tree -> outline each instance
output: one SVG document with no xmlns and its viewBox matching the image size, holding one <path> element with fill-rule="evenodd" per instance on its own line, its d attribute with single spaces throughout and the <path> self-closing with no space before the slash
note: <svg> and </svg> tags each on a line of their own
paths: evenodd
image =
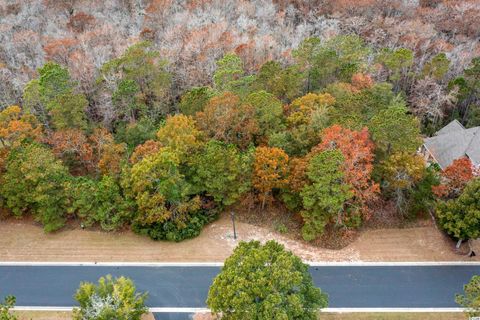
<svg viewBox="0 0 480 320">
<path fill-rule="evenodd" d="M 288 182 L 287 176 L 288 174 L 288 156 L 281 148 L 257 147 L 255 151 L 255 158 L 253 166 L 253 187 L 259 191 L 263 209 L 265 205 L 265 202 L 271 198 L 271 193 L 273 189 L 279 189 L 285 187 Z"/>
<path fill-rule="evenodd" d="M 258 90 L 264 90 L 272 94 L 282 101 L 287 103 L 300 96 L 302 92 L 303 82 L 303 74 L 298 69 L 297 65 L 290 66 L 283 68 L 279 62 L 275 61 L 269 61 L 263 64 L 258 73 L 253 86 Z"/>
<path fill-rule="evenodd" d="M 398 92 L 401 90 L 406 90 L 410 83 L 413 74 L 411 70 L 414 60 L 414 56 L 412 51 L 406 48 L 400 48 L 393 50 L 394 49 L 384 48 L 377 57 L 377 61 L 382 64 L 386 71 L 388 81 L 394 84 L 394 91 Z"/>
<path fill-rule="evenodd" d="M 197 203 L 190 203 L 189 198 L 191 191 L 191 185 L 185 180 L 185 176 L 180 172 L 180 160 L 178 154 L 167 148 L 163 148 L 158 152 L 144 158 L 132 167 L 126 181 L 124 181 L 124 186 L 130 192 L 130 196 L 135 199 L 139 210 L 139 214 L 137 218 L 138 223 L 148 225 L 146 224 L 162 223 L 170 219 L 181 221 L 188 213 L 189 204 L 195 207 Z"/>
<path fill-rule="evenodd" d="M 409 101 L 411 105 L 411 109 L 414 115 L 421 119 L 425 127 L 432 126 L 435 130 L 439 124 L 441 124 L 444 117 L 448 110 L 449 110 L 453 107 L 455 100 L 454 95 L 445 93 L 441 85 L 437 84 L 431 77 L 427 77 L 419 80 L 413 86 Z"/>
<path fill-rule="evenodd" d="M 437 207 L 437 214 L 439 225 L 449 234 L 458 239 L 464 240 L 471 239 L 476 239 L 480 237 L 480 210 L 477 208 L 480 208 L 480 179 L 477 178 L 469 182 L 461 194 L 457 199 L 453 199 L 443 202 L 442 200 Z"/>
<path fill-rule="evenodd" d="M 387 191 L 393 193 L 398 211 L 402 213 L 405 213 L 408 203 L 408 195 L 413 189 L 416 183 L 420 182 L 424 176 L 425 172 L 425 161 L 420 155 L 403 152 L 393 154 L 380 164 L 381 175 L 383 179 L 383 188 Z"/>
<path fill-rule="evenodd" d="M 142 41 L 130 47 L 119 57 L 111 60 L 104 64 L 100 70 L 101 74 L 98 80 L 103 86 L 102 89 L 107 96 L 109 96 L 114 107 L 114 113 L 113 117 L 106 113 L 102 114 L 104 121 L 108 125 L 110 125 L 109 121 L 114 120 L 129 122 L 134 122 L 143 116 L 156 121 L 160 116 L 164 116 L 170 111 L 166 99 L 167 101 L 171 83 L 171 77 L 167 69 L 167 62 L 159 56 L 161 54 L 153 49 L 153 44 L 147 41 Z"/>
<path fill-rule="evenodd" d="M 328 150 L 339 150 L 345 158 L 341 168 L 345 175 L 344 182 L 352 187 L 353 196 L 350 200 L 348 204 L 352 216 L 362 216 L 367 219 L 371 214 L 368 204 L 377 199 L 379 191 L 379 185 L 373 182 L 371 177 L 373 169 L 374 151 L 374 144 L 370 139 L 368 129 L 364 128 L 360 131 L 355 131 L 336 125 L 334 125 L 323 130 L 322 135 L 322 142 L 312 150 L 312 153 Z"/>
<path fill-rule="evenodd" d="M 134 210 L 134 203 L 128 199 L 124 198 L 120 187 L 114 178 L 104 175 L 99 181 L 84 177 L 79 177 L 68 181 L 65 185 L 65 191 L 68 198 L 67 212 L 75 215 L 81 219 L 83 226 L 88 227 L 98 223 L 103 230 L 108 231 L 113 231 L 119 229 L 132 220 Z"/>
<path fill-rule="evenodd" d="M 105 175 L 117 176 L 121 170 L 122 163 L 125 159 L 126 147 L 125 143 L 115 143 L 112 135 L 104 128 L 97 128 L 89 138 L 93 147 L 94 153 L 96 157 L 97 169 L 98 172 Z"/>
<path fill-rule="evenodd" d="M 0 304 L 0 320 L 16 320 L 18 319 L 14 314 L 10 312 L 10 309 L 14 307 L 16 300 L 15 296 L 9 295 L 4 298 L 4 302 Z"/>
<path fill-rule="evenodd" d="M 355 35 L 340 35 L 332 38 L 324 43 L 318 38 L 313 37 L 303 40 L 299 47 L 293 51 L 293 55 L 300 69 L 304 72 L 305 82 L 305 88 L 304 92 L 311 92 L 322 88 L 328 84 L 337 80 L 347 81 L 356 73 L 363 69 L 370 51 L 361 38 Z"/>
<path fill-rule="evenodd" d="M 189 176 L 195 188 L 197 194 L 204 192 L 218 203 L 225 206 L 235 203 L 250 188 L 252 169 L 252 158 L 249 152 L 244 154 L 240 153 L 237 147 L 233 145 L 228 145 L 218 141 L 211 140 L 191 159 L 191 172 Z"/>
<path fill-rule="evenodd" d="M 295 99 L 290 105 L 285 108 L 286 116 L 287 131 L 272 135 L 270 141 L 270 145 L 284 149 L 290 155 L 304 155 L 315 145 L 319 143 L 320 139 L 320 133 L 323 128 L 327 127 L 330 119 L 330 111 L 335 99 L 329 94 L 316 94 L 310 93 L 302 97 Z"/>
<path fill-rule="evenodd" d="M 255 109 L 250 105 L 242 103 L 239 97 L 230 92 L 226 92 L 218 96 L 212 98 L 205 107 L 204 111 L 196 114 L 197 126 L 206 133 L 210 138 L 228 143 L 232 143 L 245 150 L 253 140 L 258 131 L 258 125 L 255 118 Z"/>
<path fill-rule="evenodd" d="M 440 185 L 434 187 L 433 191 L 437 197 L 445 199 L 452 199 L 456 198 L 461 194 L 463 190 L 470 180 L 474 179 L 474 172 L 472 162 L 466 157 L 458 159 L 454 160 L 451 165 L 446 168 L 441 174 L 441 181 Z"/>
<path fill-rule="evenodd" d="M 250 90 L 255 77 L 253 76 L 245 76 L 245 73 L 242 60 L 236 54 L 228 53 L 221 59 L 217 61 L 217 68 L 213 76 L 213 80 L 215 87 L 219 92 L 228 91 L 232 92 L 240 96 L 245 96 Z"/>
<path fill-rule="evenodd" d="M 54 231 L 62 227 L 65 222 L 65 195 L 63 184 L 69 177 L 67 169 L 60 161 L 56 159 L 50 150 L 33 142 L 32 144 L 23 145 L 12 150 L 7 161 L 6 166 L 5 173 L 0 176 L 0 194 L 4 199 L 5 206 L 11 210 L 15 216 L 21 216 L 26 212 L 32 213 L 38 221 L 42 223 L 46 232 Z"/>
<path fill-rule="evenodd" d="M 314 285 L 307 265 L 290 252 L 285 250 L 283 246 L 273 241 L 268 241 L 264 246 L 257 241 L 241 242 L 235 249 L 233 253 L 225 262 L 221 271 L 215 278 L 208 294 L 207 304 L 214 313 L 221 313 L 223 319 L 239 320 L 268 319 L 317 319 L 318 309 L 326 307 L 328 303 L 327 295 Z"/>
<path fill-rule="evenodd" d="M 160 142 L 153 140 L 147 140 L 146 142 L 137 146 L 133 152 L 130 157 L 130 164 L 134 164 L 140 161 L 145 157 L 154 154 L 158 152 L 162 146 Z"/>
<path fill-rule="evenodd" d="M 283 113 L 283 107 L 281 101 L 279 100 L 273 95 L 265 91 L 258 91 L 252 93 L 245 98 L 245 103 L 252 106 L 254 108 L 256 121 L 258 125 L 258 131 L 259 141 L 266 141 L 273 134 L 285 129 Z"/>
<path fill-rule="evenodd" d="M 302 198 L 304 210 L 301 213 L 304 220 L 304 225 L 302 228 L 302 235 L 305 240 L 310 241 L 315 239 L 318 235 L 323 233 L 324 228 L 328 222 L 335 218 L 338 225 L 344 224 L 343 217 L 345 202 L 352 198 L 353 194 L 350 185 L 344 183 L 344 173 L 342 169 L 345 159 L 339 150 L 326 150 L 312 157 L 309 162 L 306 174 L 311 184 L 305 185 L 300 193 Z"/>
<path fill-rule="evenodd" d="M 431 77 L 438 81 L 441 81 L 447 73 L 449 69 L 450 65 L 450 61 L 447 57 L 445 53 L 439 53 L 433 57 L 429 62 L 425 63 L 422 72 L 422 76 L 427 77 Z"/>
<path fill-rule="evenodd" d="M 214 91 L 209 87 L 194 87 L 182 95 L 180 102 L 179 108 L 182 113 L 188 116 L 188 115 L 192 116 L 196 114 L 195 113 L 203 111 L 205 106 L 208 102 L 214 95 Z"/>
<path fill-rule="evenodd" d="M 480 57 L 476 57 L 472 59 L 471 63 L 464 71 L 463 75 L 454 79 L 449 84 L 450 89 L 455 90 L 458 101 L 457 108 L 458 106 L 458 116 L 463 123 L 466 123 L 469 119 L 471 115 L 471 107 L 480 105 Z"/>
<path fill-rule="evenodd" d="M 378 112 L 370 121 L 368 127 L 372 135 L 373 141 L 375 142 L 377 149 L 383 157 L 396 152 L 401 152 L 414 153 L 421 144 L 419 125 L 419 123 L 417 119 L 407 113 L 407 108 L 401 103 L 395 103 L 387 108 Z"/>
<path fill-rule="evenodd" d="M 42 130 L 35 118 L 29 114 L 25 114 L 19 106 L 10 106 L 1 111 L 0 112 L 0 146 L 3 148 L 9 148 L 17 146 L 26 139 L 41 140 L 42 136 Z"/>
<path fill-rule="evenodd" d="M 196 127 L 195 120 L 190 116 L 180 115 L 169 116 L 166 120 L 164 125 L 157 131 L 157 138 L 160 144 L 173 150 L 180 155 L 188 154 L 192 152 L 201 145 L 202 134 Z"/>
<path fill-rule="evenodd" d="M 109 319 L 128 320 L 140 320 L 143 314 L 147 314 L 148 310 L 145 304 L 148 294 L 136 292 L 136 287 L 131 279 L 123 277 L 113 279 L 111 275 L 107 275 L 106 277 L 102 277 L 98 280 L 98 284 L 86 282 L 82 282 L 74 297 L 81 306 L 78 308 L 74 308 L 73 315 L 73 320 L 105 320 Z"/>
<path fill-rule="evenodd" d="M 56 131 L 50 133 L 45 140 L 51 147 L 56 157 L 60 159 L 69 167 L 72 174 L 78 175 L 95 172 L 96 166 L 93 147 L 92 147 L 88 138 L 84 133 L 84 132 L 78 129 L 67 129 Z"/>
<path fill-rule="evenodd" d="M 474 275 L 468 283 L 464 287 L 464 295 L 456 294 L 455 299 L 456 303 L 465 308 L 467 313 L 469 317 L 476 317 L 480 316 L 480 276 Z"/>
<path fill-rule="evenodd" d="M 40 76 L 38 80 L 33 80 L 25 87 L 24 94 L 25 107 L 41 121 L 47 128 L 64 129 L 70 128 L 87 129 L 87 124 L 85 111 L 89 103 L 84 94 L 75 93 L 75 84 L 71 79 L 68 70 L 57 64 L 52 62 L 48 62 L 38 70 Z"/>
</svg>

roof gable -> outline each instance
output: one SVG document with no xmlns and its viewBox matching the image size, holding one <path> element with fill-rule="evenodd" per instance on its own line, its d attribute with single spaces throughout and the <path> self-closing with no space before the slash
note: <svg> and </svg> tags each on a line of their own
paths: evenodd
<svg viewBox="0 0 480 320">
<path fill-rule="evenodd" d="M 434 134 L 437 136 L 441 135 L 455 132 L 463 130 L 465 130 L 464 126 L 456 119 L 452 121 L 447 125 Z"/>
<path fill-rule="evenodd" d="M 453 161 L 462 157 L 467 156 L 471 159 L 472 163 L 476 165 L 480 164 L 480 127 L 465 129 L 458 121 L 454 120 L 437 132 L 436 136 L 424 139 L 424 147 L 430 152 L 442 169 L 444 169 L 450 165 Z"/>
</svg>

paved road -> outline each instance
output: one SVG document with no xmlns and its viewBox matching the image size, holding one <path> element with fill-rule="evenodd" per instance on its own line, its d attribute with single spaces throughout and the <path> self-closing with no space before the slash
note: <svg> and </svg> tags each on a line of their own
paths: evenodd
<svg viewBox="0 0 480 320">
<path fill-rule="evenodd" d="M 149 291 L 147 305 L 151 307 L 205 307 L 205 299 L 213 277 L 219 272 L 220 267 L 144 267 L 126 266 L 122 267 L 102 266 L 0 266 L 0 300 L 4 295 L 11 294 L 17 296 L 17 306 L 75 306 L 73 295 L 81 281 L 95 281 L 101 276 L 108 274 L 119 276 L 123 275 L 132 278 L 140 291 Z M 461 265 L 456 266 L 331 266 L 309 267 L 316 285 L 329 294 L 329 307 L 336 308 L 451 308 L 459 307 L 454 303 L 454 295 L 461 292 L 463 285 L 475 274 L 480 274 L 480 266 Z M 188 319 L 188 315 L 164 315 L 158 319 Z"/>
</svg>

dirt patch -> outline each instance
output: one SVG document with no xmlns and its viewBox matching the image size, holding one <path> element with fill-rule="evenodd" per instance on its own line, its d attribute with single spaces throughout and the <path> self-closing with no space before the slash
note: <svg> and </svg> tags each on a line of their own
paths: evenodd
<svg viewBox="0 0 480 320">
<path fill-rule="evenodd" d="M 17 315 L 19 320 L 72 320 L 72 312 L 62 312 L 40 311 L 15 311 L 15 315 Z M 142 320 L 154 320 L 153 314 L 143 315 Z"/>
<path fill-rule="evenodd" d="M 233 238 L 232 222 L 229 214 L 223 214 L 220 219 L 208 225 L 197 238 L 177 243 L 151 240 L 128 231 L 113 233 L 68 228 L 52 234 L 45 234 L 42 228 L 27 221 L 12 219 L 0 221 L 0 261 L 64 261 L 87 262 L 91 261 L 104 262 L 220 262 L 229 256 L 240 240 L 257 240 L 262 241 L 275 240 L 283 244 L 306 261 L 480 261 L 479 257 L 469 259 L 455 252 L 453 242 L 431 225 L 410 228 L 378 229 L 361 231 L 351 244 L 340 250 L 325 249 L 277 232 L 272 228 L 261 227 L 236 221 L 237 239 Z M 477 241 L 475 245 L 479 253 L 480 247 Z"/>
<path fill-rule="evenodd" d="M 468 318 L 465 314 L 461 313 L 325 313 L 321 312 L 323 313 L 319 313 L 318 319 L 321 320 L 420 320 L 464 320 Z M 202 313 L 203 314 L 198 314 L 194 315 L 193 320 L 218 320 L 210 314 Z"/>
</svg>

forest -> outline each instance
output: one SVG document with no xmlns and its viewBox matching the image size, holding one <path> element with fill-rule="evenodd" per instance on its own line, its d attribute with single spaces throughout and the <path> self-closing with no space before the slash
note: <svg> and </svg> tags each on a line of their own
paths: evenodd
<svg viewBox="0 0 480 320">
<path fill-rule="evenodd" d="M 308 242 L 318 238 L 328 226 L 346 230 L 359 228 L 376 214 L 377 207 L 391 202 L 397 215 L 405 220 L 430 213 L 444 230 L 456 239 L 472 239 L 480 237 L 480 183 L 477 170 L 467 158 L 456 159 L 446 170 L 427 164 L 418 151 L 424 139 L 455 119 L 468 128 L 480 125 L 480 31 L 473 20 L 480 15 L 480 4 L 476 1 L 426 0 L 422 1 L 393 1 L 388 7 L 375 0 L 274 1 L 261 6 L 259 1 L 106 1 L 103 6 L 86 8 L 84 1 L 44 1 L 11 2 L 0 9 L 0 212 L 18 217 L 31 215 L 49 232 L 61 229 L 69 221 L 77 221 L 83 228 L 99 227 L 107 232 L 127 228 L 153 239 L 177 241 L 194 237 L 223 211 L 248 196 L 260 210 L 278 203 L 302 218 L 301 236 Z"/>
</svg>

